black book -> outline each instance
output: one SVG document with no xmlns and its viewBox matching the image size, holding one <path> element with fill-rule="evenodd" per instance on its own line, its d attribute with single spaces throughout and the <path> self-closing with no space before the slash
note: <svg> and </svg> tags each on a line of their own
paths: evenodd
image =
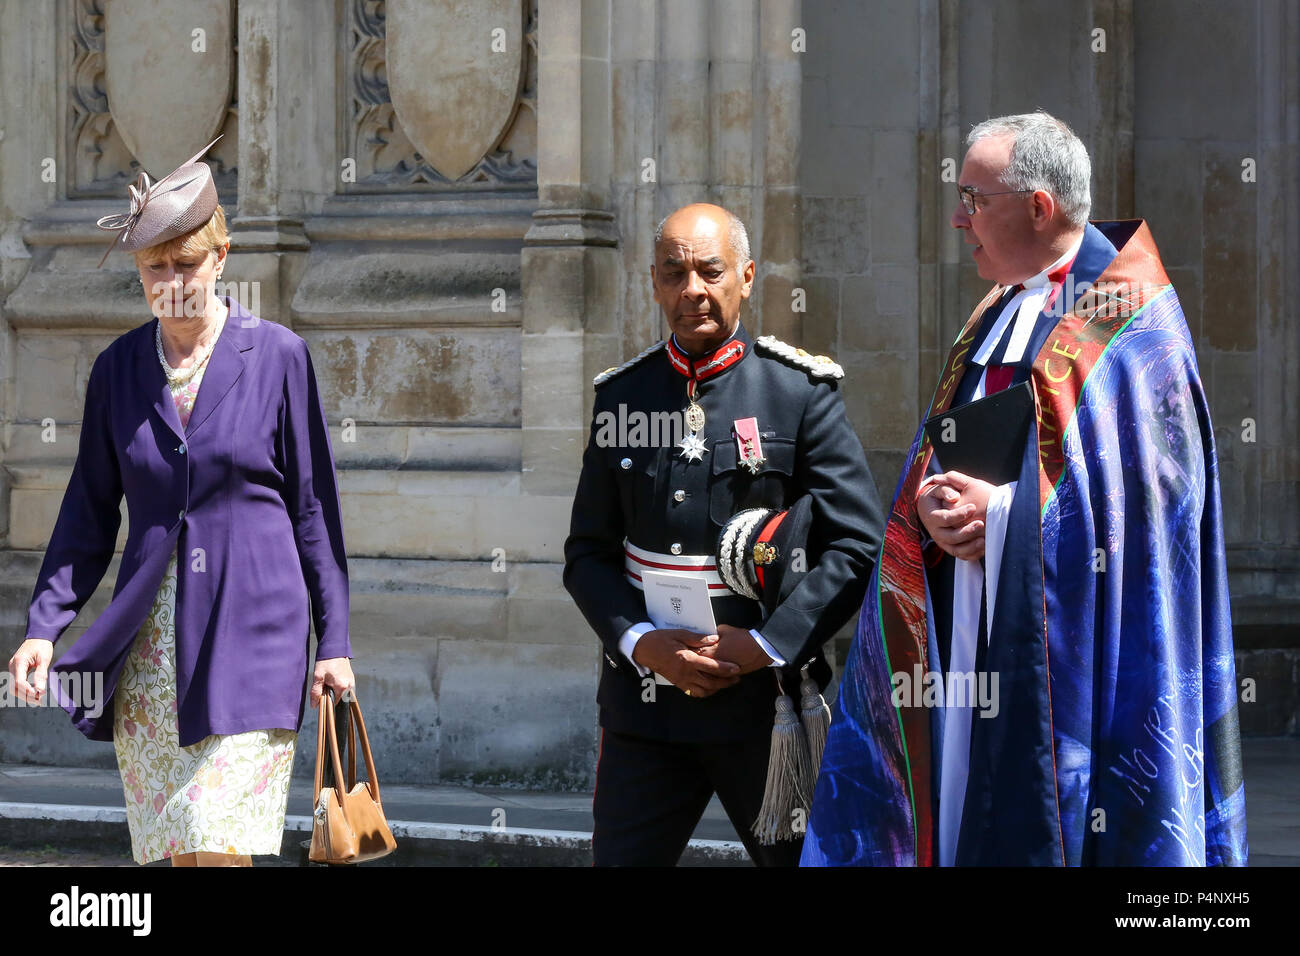
<svg viewBox="0 0 1300 956">
<path fill-rule="evenodd" d="M 995 485 L 1006 484 L 1019 478 L 1029 426 L 1036 413 L 1030 382 L 1020 384 L 950 410 L 927 420 L 924 427 L 940 466 L 945 471 L 956 471 Z"/>
</svg>

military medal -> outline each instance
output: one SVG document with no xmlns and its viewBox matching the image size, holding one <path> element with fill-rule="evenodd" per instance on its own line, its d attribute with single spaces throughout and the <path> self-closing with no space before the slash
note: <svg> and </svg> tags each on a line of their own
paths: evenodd
<svg viewBox="0 0 1300 956">
<path fill-rule="evenodd" d="M 690 461 L 701 461 L 703 456 L 707 451 L 704 440 L 699 435 L 705 424 L 706 419 L 704 411 L 696 399 L 697 381 L 691 378 L 687 384 L 688 407 L 685 411 L 685 422 L 689 432 L 678 445 L 682 450 L 681 456 Z"/>
<path fill-rule="evenodd" d="M 689 461 L 701 461 L 703 455 L 708 452 L 704 442 L 695 432 L 685 436 L 678 445 L 682 450 L 681 455 Z"/>
<path fill-rule="evenodd" d="M 740 360 L 747 348 L 743 341 L 735 339 L 705 358 L 695 360 L 677 346 L 675 340 L 670 339 L 666 349 L 670 363 L 681 374 L 687 378 L 687 396 L 688 404 L 684 412 L 684 422 L 688 432 L 677 445 L 681 450 L 681 456 L 688 461 L 701 461 L 707 452 L 706 442 L 701 433 L 706 423 L 705 411 L 697 399 L 697 391 L 699 382 L 723 371 Z"/>
<path fill-rule="evenodd" d="M 686 425 L 691 432 L 698 432 L 702 430 L 706 420 L 704 410 L 692 396 L 685 414 Z"/>
<path fill-rule="evenodd" d="M 736 439 L 739 463 L 749 471 L 756 476 L 766 461 L 762 453 L 761 442 L 756 418 L 750 418 L 733 421 L 733 430 Z"/>
</svg>

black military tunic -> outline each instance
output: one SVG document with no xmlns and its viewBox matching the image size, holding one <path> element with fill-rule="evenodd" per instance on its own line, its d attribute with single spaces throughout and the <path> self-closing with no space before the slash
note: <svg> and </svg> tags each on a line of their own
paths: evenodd
<svg viewBox="0 0 1300 956">
<path fill-rule="evenodd" d="M 742 325 L 727 346 L 743 342 L 741 357 L 725 368 L 697 381 L 697 399 L 707 418 L 701 433 L 707 450 L 700 461 L 688 460 L 680 448 L 661 441 L 654 447 L 634 429 L 610 442 L 610 422 L 664 421 L 664 412 L 680 416 L 687 404 L 688 373 L 675 368 L 666 344 L 649 351 L 597 386 L 592 429 L 573 506 L 570 535 L 565 544 L 564 584 L 605 647 L 598 697 L 602 728 L 661 741 L 724 742 L 771 730 L 777 686 L 775 668 L 762 669 L 704 699 L 689 697 L 674 686 L 657 685 L 652 696 L 636 668 L 619 650 L 619 638 L 632 626 L 648 620 L 643 595 L 624 574 L 624 541 L 659 554 L 715 555 L 722 525 L 738 511 L 752 507 L 785 508 L 806 493 L 814 497 L 814 520 L 808 547 L 807 568 L 796 588 L 765 622 L 758 602 L 732 594 L 712 601 L 716 623 L 756 629 L 789 663 L 782 676 L 787 692 L 797 695 L 799 667 L 810 662 L 823 685 L 829 676 L 820 648 L 860 607 L 880 542 L 884 518 L 861 445 L 847 419 L 837 383 L 838 367 L 824 359 L 820 363 L 771 338 L 753 342 Z M 755 475 L 741 465 L 732 422 L 756 417 L 765 462 Z M 698 375 L 713 356 L 688 360 Z"/>
</svg>

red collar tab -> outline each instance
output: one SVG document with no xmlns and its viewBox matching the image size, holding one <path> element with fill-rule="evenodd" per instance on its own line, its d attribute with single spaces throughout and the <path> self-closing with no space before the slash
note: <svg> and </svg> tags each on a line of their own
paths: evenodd
<svg viewBox="0 0 1300 956">
<path fill-rule="evenodd" d="M 1049 272 L 1047 276 L 1050 291 L 1043 308 L 1051 308 L 1062 289 L 1066 277 L 1070 272 L 1077 257 L 1077 252 L 1076 257 L 1068 262 Z M 1017 293 L 1025 289 L 1024 284 L 1017 284 L 1012 290 Z"/>
<path fill-rule="evenodd" d="M 1075 258 L 1049 273 L 1048 278 L 1050 291 L 1044 307 L 1049 308 L 1054 305 L 1063 288 L 1066 277 L 1070 272 L 1077 257 L 1077 252 Z"/>
<path fill-rule="evenodd" d="M 1071 259 L 1070 261 L 1062 265 L 1056 269 L 1048 273 L 1048 277 L 1049 283 L 1059 285 L 1063 283 L 1066 275 L 1070 272 L 1075 260 Z"/>
<path fill-rule="evenodd" d="M 685 377 L 694 381 L 702 381 L 724 371 L 741 360 L 746 350 L 746 344 L 738 338 L 732 339 L 714 351 L 694 360 L 677 346 L 674 339 L 670 337 L 667 344 L 667 351 L 672 367 Z"/>
</svg>

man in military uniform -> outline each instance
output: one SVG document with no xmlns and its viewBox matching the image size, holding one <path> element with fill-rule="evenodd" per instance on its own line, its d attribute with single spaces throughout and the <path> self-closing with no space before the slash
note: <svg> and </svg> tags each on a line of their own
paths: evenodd
<svg viewBox="0 0 1300 956">
<path fill-rule="evenodd" d="M 656 234 L 651 283 L 672 335 L 624 365 L 598 376 L 592 431 L 577 488 L 565 554 L 564 583 L 604 646 L 598 697 L 602 730 L 594 809 L 593 849 L 596 865 L 674 865 L 715 791 L 757 865 L 793 865 L 799 857 L 800 839 L 763 846 L 750 834 L 764 794 L 778 677 L 786 693 L 796 694 L 803 666 L 823 687 L 830 674 L 820 647 L 859 609 L 876 555 L 884 518 L 860 443 L 848 421 L 837 385 L 843 371 L 827 357 L 812 357 L 769 336 L 754 341 L 740 322 L 741 301 L 749 297 L 755 272 L 742 222 L 721 207 L 694 203 L 665 218 Z M 718 537 L 728 518 L 749 507 L 784 509 L 805 494 L 813 497 L 813 520 L 798 584 L 766 619 L 758 602 L 731 592 L 717 574 Z M 649 621 L 640 581 L 643 570 L 667 570 L 708 580 L 717 634 L 655 628 Z M 675 444 L 636 427 L 621 435 L 601 423 L 664 419 L 666 412 L 685 423 Z"/>
</svg>

